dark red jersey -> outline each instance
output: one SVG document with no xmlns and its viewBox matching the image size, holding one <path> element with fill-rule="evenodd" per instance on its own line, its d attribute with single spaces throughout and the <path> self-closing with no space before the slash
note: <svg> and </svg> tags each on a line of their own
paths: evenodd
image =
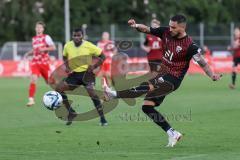
<svg viewBox="0 0 240 160">
<path fill-rule="evenodd" d="M 233 50 L 233 54 L 234 60 L 236 58 L 240 58 L 240 38 L 234 40 L 235 46 L 235 48 Z"/>
<path fill-rule="evenodd" d="M 150 47 L 150 50 L 147 55 L 149 61 L 150 60 L 161 60 L 162 56 L 163 56 L 162 45 L 162 40 L 158 37 L 154 36 L 150 34 L 147 34 L 146 39 L 144 43 L 144 45 Z"/>
<path fill-rule="evenodd" d="M 162 39 L 163 47 L 163 53 L 162 64 L 168 68 L 168 74 L 170 74 L 176 77 L 181 80 L 182 80 L 187 71 L 188 70 L 190 61 L 193 55 L 200 52 L 201 49 L 194 43 L 191 37 L 187 35 L 184 37 L 180 39 L 171 36 L 169 27 L 161 27 L 156 29 L 152 28 L 150 29 L 151 33 L 152 34 L 161 38 Z"/>
</svg>

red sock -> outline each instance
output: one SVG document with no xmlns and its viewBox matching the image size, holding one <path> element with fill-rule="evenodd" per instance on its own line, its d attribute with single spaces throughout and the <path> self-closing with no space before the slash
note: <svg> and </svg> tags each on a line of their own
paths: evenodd
<svg viewBox="0 0 240 160">
<path fill-rule="evenodd" d="M 36 84 L 34 83 L 30 83 L 29 90 L 29 97 L 34 97 L 35 96 L 36 88 Z"/>
</svg>

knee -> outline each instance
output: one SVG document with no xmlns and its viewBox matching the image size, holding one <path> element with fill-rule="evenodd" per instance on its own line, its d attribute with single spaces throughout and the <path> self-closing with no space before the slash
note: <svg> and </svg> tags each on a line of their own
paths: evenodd
<svg viewBox="0 0 240 160">
<path fill-rule="evenodd" d="M 90 85 L 86 86 L 86 89 L 88 93 L 91 98 L 98 99 L 98 97 L 94 89 L 94 86 L 93 85 Z"/>
<path fill-rule="evenodd" d="M 60 93 L 64 92 L 63 91 L 61 86 L 59 85 L 57 85 L 55 89 L 55 91 L 59 92 Z"/>
<path fill-rule="evenodd" d="M 148 100 L 144 100 L 143 106 L 155 106 L 155 102 Z"/>
<path fill-rule="evenodd" d="M 97 94 L 93 91 L 89 91 L 88 93 L 90 97 L 94 99 L 98 99 L 98 98 Z"/>
<path fill-rule="evenodd" d="M 151 84 L 149 84 L 150 91 L 153 91 L 154 90 L 154 86 Z"/>
<path fill-rule="evenodd" d="M 63 101 L 68 100 L 68 98 L 66 94 L 61 88 L 62 87 L 58 87 L 54 90 L 57 91 L 58 92 L 58 94 L 59 92 L 62 97 Z"/>
<path fill-rule="evenodd" d="M 56 91 L 60 93 L 65 92 L 63 91 L 68 90 L 68 85 L 67 85 L 63 82 L 60 83 L 56 86 L 55 91 Z"/>
</svg>

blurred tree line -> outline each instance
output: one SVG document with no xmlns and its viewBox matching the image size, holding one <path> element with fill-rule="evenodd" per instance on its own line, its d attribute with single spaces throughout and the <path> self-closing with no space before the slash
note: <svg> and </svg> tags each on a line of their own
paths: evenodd
<svg viewBox="0 0 240 160">
<path fill-rule="evenodd" d="M 240 5 L 240 0 L 70 0 L 71 28 L 81 26 L 81 24 L 96 25 L 107 26 L 110 24 L 123 24 L 127 25 L 127 20 L 130 18 L 135 18 L 140 23 L 148 23 L 151 19 L 155 17 L 159 19 L 167 25 L 169 17 L 177 13 L 184 13 L 188 18 L 189 22 L 194 23 L 204 22 L 211 26 L 215 26 L 222 23 L 227 24 L 240 21 L 240 14 L 238 14 L 238 8 Z M 47 33 L 50 33 L 55 40 L 64 42 L 64 0 L 0 0 L 0 45 L 7 41 L 30 41 L 32 36 L 35 34 L 34 25 L 36 21 L 41 20 L 45 22 L 47 26 Z"/>
</svg>

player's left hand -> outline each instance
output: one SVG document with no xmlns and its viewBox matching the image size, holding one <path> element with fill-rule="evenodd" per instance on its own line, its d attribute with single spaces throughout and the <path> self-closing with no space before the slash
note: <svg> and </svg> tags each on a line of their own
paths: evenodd
<svg viewBox="0 0 240 160">
<path fill-rule="evenodd" d="M 217 81 L 221 79 L 222 75 L 223 74 L 213 74 L 211 78 L 213 81 Z"/>
<path fill-rule="evenodd" d="M 94 72 L 92 71 L 96 68 L 92 65 L 89 65 L 88 70 L 87 68 L 87 72 Z"/>
</svg>

